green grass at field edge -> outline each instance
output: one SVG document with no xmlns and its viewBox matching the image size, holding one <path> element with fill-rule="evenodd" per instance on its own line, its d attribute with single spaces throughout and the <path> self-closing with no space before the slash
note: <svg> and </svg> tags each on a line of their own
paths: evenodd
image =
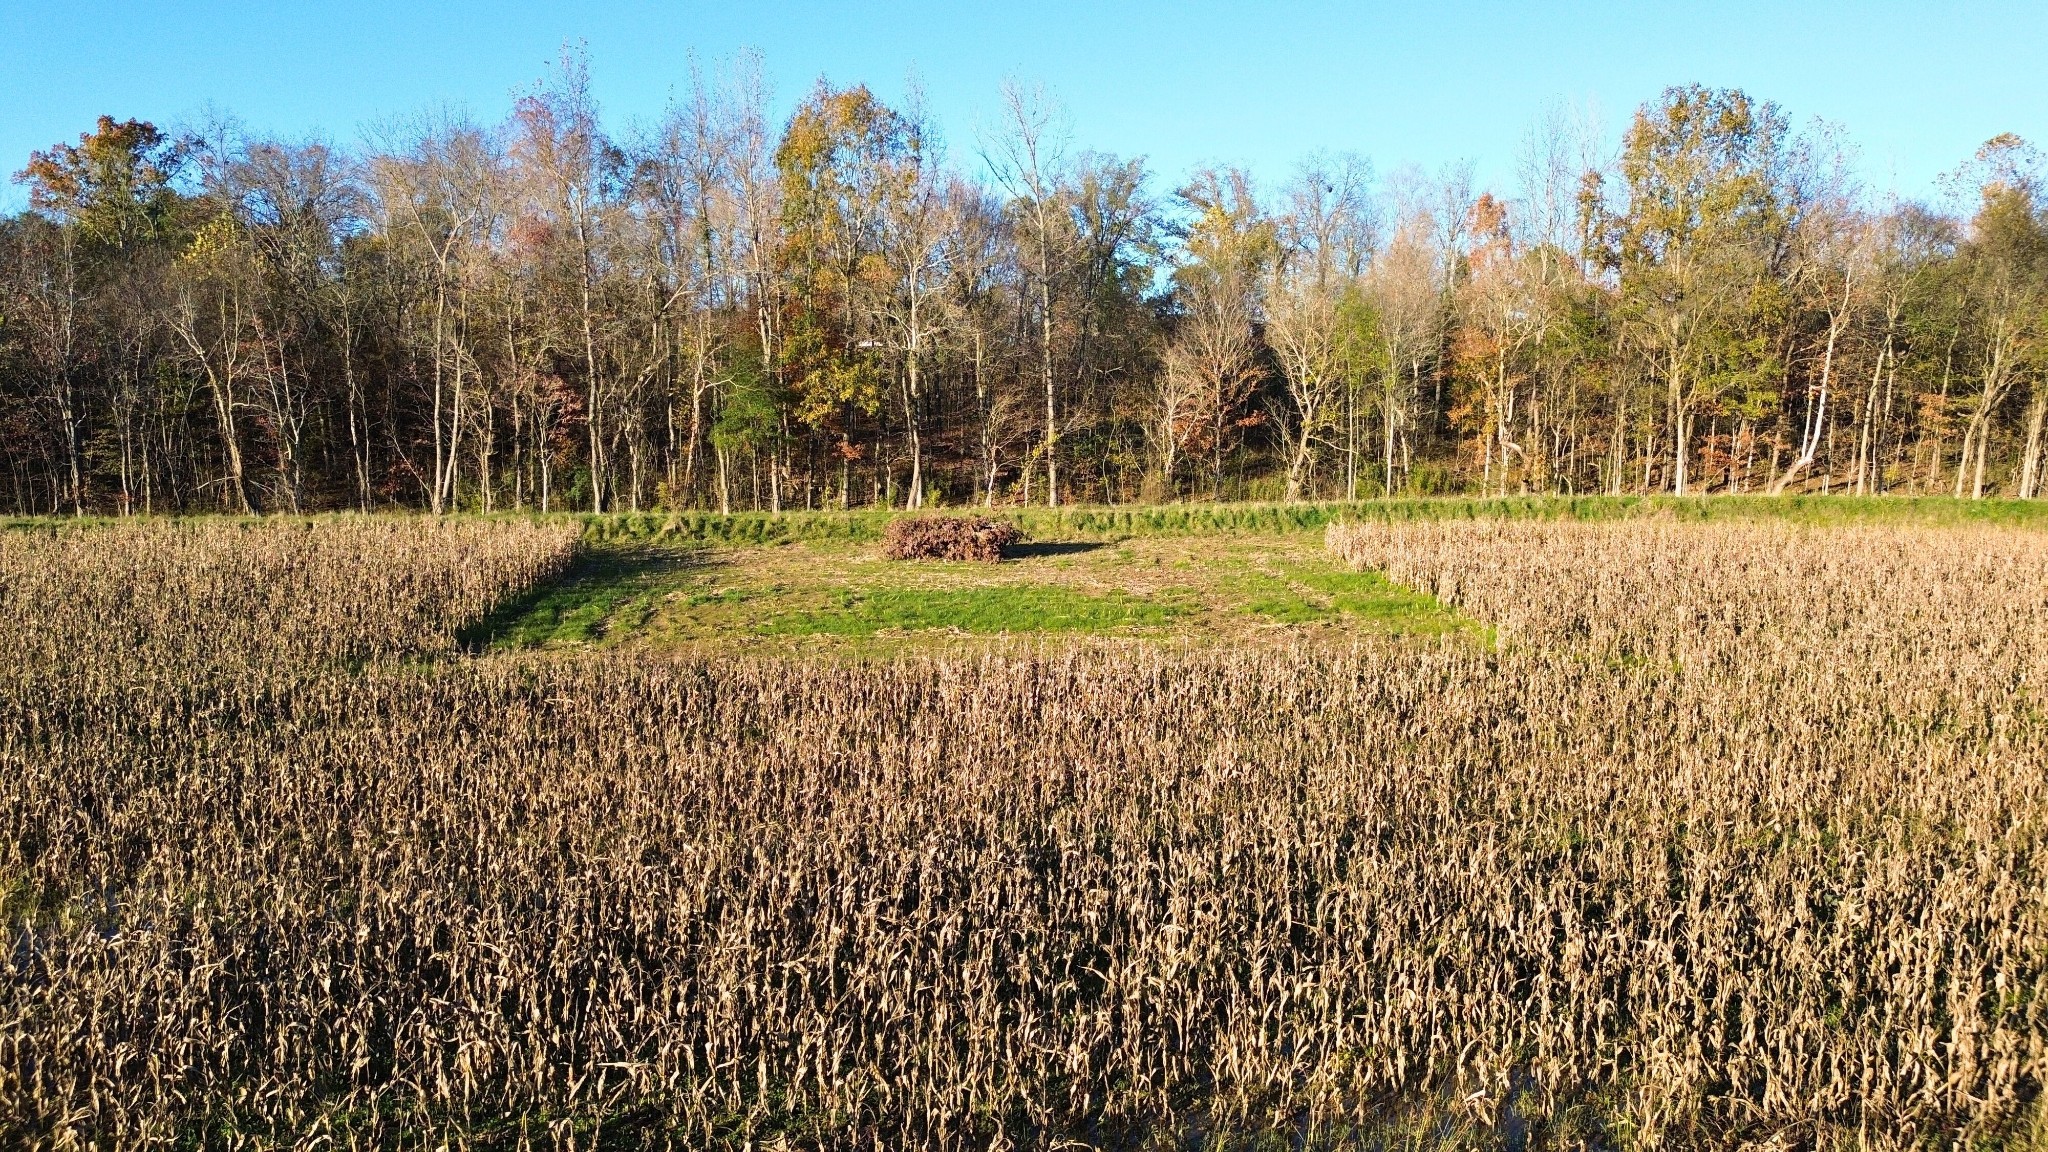
<svg viewBox="0 0 2048 1152">
<path fill-rule="evenodd" d="M 1778 520 L 1806 524 L 1865 523 L 1994 524 L 2048 529 L 2048 500 L 1966 500 L 1928 496 L 1646 496 L 1420 497 L 1329 502 L 1130 505 L 1089 505 L 1055 509 L 1017 506 L 933 508 L 931 514 L 987 514 L 1015 523 L 1035 540 L 1092 539 L 1226 532 L 1276 533 L 1316 531 L 1340 520 L 1409 521 L 1504 519 L 1603 521 L 1638 519 L 1708 520 Z M 535 512 L 459 513 L 466 518 L 525 520 L 576 525 L 583 543 L 591 546 L 702 543 L 746 545 L 818 541 L 873 542 L 891 519 L 914 514 L 901 509 L 717 513 L 691 510 L 613 513 Z M 33 517 L 0 519 L 0 527 L 10 531 L 59 531 L 120 523 L 116 517 Z M 338 512 L 296 516 L 247 517 L 206 514 L 184 520 L 269 522 L 357 517 L 364 513 Z M 409 511 L 374 513 L 381 516 L 427 516 Z"/>
</svg>

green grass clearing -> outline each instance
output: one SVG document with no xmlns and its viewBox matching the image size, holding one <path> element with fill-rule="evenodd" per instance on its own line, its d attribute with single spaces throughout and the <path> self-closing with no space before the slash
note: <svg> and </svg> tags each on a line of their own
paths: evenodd
<svg viewBox="0 0 2048 1152">
<path fill-rule="evenodd" d="M 1009 641 L 1229 643 L 1273 643 L 1306 639 L 1349 640 L 1365 634 L 1464 638 L 1490 645 L 1490 631 L 1427 597 L 1371 574 L 1346 571 L 1327 556 L 1316 533 L 1225 533 L 1034 543 L 1003 564 L 883 561 L 872 545 L 840 538 L 760 546 L 587 546 L 586 556 L 560 580 L 497 613 L 464 638 L 472 648 L 520 649 L 636 645 L 727 653 L 740 651 L 869 654 L 969 647 Z"/>
<path fill-rule="evenodd" d="M 1251 504 L 999 509 L 1037 541 L 1021 557 L 997 566 L 883 561 L 875 550 L 888 510 L 715 514 L 695 512 L 557 516 L 581 526 L 584 556 L 565 578 L 499 612 L 464 638 L 474 647 L 521 649 L 626 644 L 705 650 L 882 653 L 1031 639 L 1248 643 L 1380 635 L 1463 638 L 1492 647 L 1493 630 L 1379 574 L 1341 569 L 1322 549 L 1322 527 L 1343 519 L 1779 520 L 1812 525 L 1855 523 L 1999 524 L 2048 528 L 2048 502 L 1958 501 L 1935 497 L 1449 497 L 1274 505 Z"/>
<path fill-rule="evenodd" d="M 927 591 L 881 588 L 840 590 L 832 607 L 771 618 L 759 630 L 769 636 L 829 635 L 866 637 L 885 632 L 952 631 L 981 635 L 1020 633 L 1105 633 L 1162 629 L 1184 610 L 1177 603 L 1116 592 L 1096 596 L 1057 585 L 998 585 Z"/>
<path fill-rule="evenodd" d="M 1282 623 L 1297 624 L 1345 620 L 1391 632 L 1439 633 L 1464 629 L 1471 623 L 1441 604 L 1436 598 L 1395 583 L 1376 571 L 1351 571 L 1328 565 L 1280 563 L 1254 577 L 1259 596 L 1247 605 L 1249 610 Z"/>
</svg>

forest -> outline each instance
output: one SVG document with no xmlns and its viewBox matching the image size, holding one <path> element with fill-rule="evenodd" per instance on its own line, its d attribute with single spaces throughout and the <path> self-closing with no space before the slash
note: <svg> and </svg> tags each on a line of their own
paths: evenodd
<svg viewBox="0 0 2048 1152">
<path fill-rule="evenodd" d="M 608 128 L 575 50 L 492 123 L 447 111 L 388 122 L 352 144 L 271 138 L 226 115 L 176 130 L 114 116 L 25 160 L 26 209 L 0 221 L 0 507 L 18 514 L 514 510 L 611 512 L 1370 498 L 1383 495 L 1851 492 L 2038 497 L 2048 402 L 2048 227 L 2036 152 L 2011 134 L 1989 140 L 1922 203 L 1867 188 L 1845 132 L 1737 90 L 1677 85 L 1643 103 L 1614 144 L 1560 110 L 1536 116 L 1506 188 L 1480 188 L 1469 165 L 1384 173 L 1349 152 L 1312 157 L 1281 183 L 1223 166 L 1173 176 L 1080 146 L 1054 99 L 1013 84 L 997 126 L 949 141 L 914 89 L 893 108 L 867 87 L 817 83 L 780 123 L 755 58 L 698 70 L 657 121 Z"/>
</svg>

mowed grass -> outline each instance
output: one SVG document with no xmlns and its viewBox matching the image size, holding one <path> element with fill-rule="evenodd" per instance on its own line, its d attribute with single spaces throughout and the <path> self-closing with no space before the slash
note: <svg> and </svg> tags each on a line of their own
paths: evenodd
<svg viewBox="0 0 2048 1152">
<path fill-rule="evenodd" d="M 1100 633 L 1162 629 L 1184 610 L 1181 605 L 1115 592 L 1096 596 L 1055 585 L 997 585 L 928 591 L 881 588 L 840 590 L 829 608 L 771 617 L 759 630 L 765 635 L 826 635 L 866 637 L 888 632 L 955 631 L 978 635 L 1018 633 Z"/>
<path fill-rule="evenodd" d="M 888 561 L 869 542 L 816 540 L 749 546 L 592 545 L 564 577 L 494 614 L 464 637 L 473 649 L 530 649 L 638 645 L 699 650 L 870 654 L 939 649 L 1017 640 L 1195 643 L 1265 643 L 1378 635 L 1463 638 L 1491 646 L 1491 631 L 1435 601 L 1371 572 L 1349 572 L 1324 553 L 1319 533 L 1213 533 L 1034 543 L 1001 564 Z"/>
</svg>

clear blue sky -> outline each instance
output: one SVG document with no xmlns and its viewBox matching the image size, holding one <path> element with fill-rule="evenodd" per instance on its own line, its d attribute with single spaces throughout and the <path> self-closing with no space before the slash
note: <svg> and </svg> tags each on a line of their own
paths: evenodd
<svg viewBox="0 0 2048 1152">
<path fill-rule="evenodd" d="M 1743 0 L 1529 5 L 1498 3 L 1085 3 L 972 0 L 961 3 L 434 2 L 427 0 L 112 3 L 101 0 L 0 0 L 0 163 L 13 173 L 32 149 L 74 138 L 102 112 L 170 125 L 190 121 L 209 104 L 231 110 L 256 130 L 353 142 L 376 119 L 450 102 L 495 120 L 570 39 L 587 42 L 597 96 L 614 128 L 654 115 L 686 79 L 690 51 L 711 62 L 747 46 L 762 52 L 781 113 L 821 74 L 838 83 L 864 81 L 892 100 L 914 70 L 959 157 L 971 157 L 976 123 L 995 119 L 1002 77 L 1043 83 L 1068 107 L 1077 146 L 1146 157 L 1169 180 L 1201 161 L 1243 162 L 1265 177 L 1283 176 L 1300 156 L 1317 149 L 1361 151 L 1381 170 L 1473 159 L 1484 182 L 1506 185 L 1517 141 L 1544 104 L 1559 100 L 1598 106 L 1611 130 L 1666 84 L 1699 81 L 1779 101 L 1798 121 L 1817 116 L 1841 123 L 1860 146 L 1869 183 L 1918 196 L 1990 135 L 2009 130 L 2048 144 L 2048 2 L 1847 3 Z M 11 182 L 0 193 L 0 206 L 18 208 L 25 198 Z"/>
</svg>

